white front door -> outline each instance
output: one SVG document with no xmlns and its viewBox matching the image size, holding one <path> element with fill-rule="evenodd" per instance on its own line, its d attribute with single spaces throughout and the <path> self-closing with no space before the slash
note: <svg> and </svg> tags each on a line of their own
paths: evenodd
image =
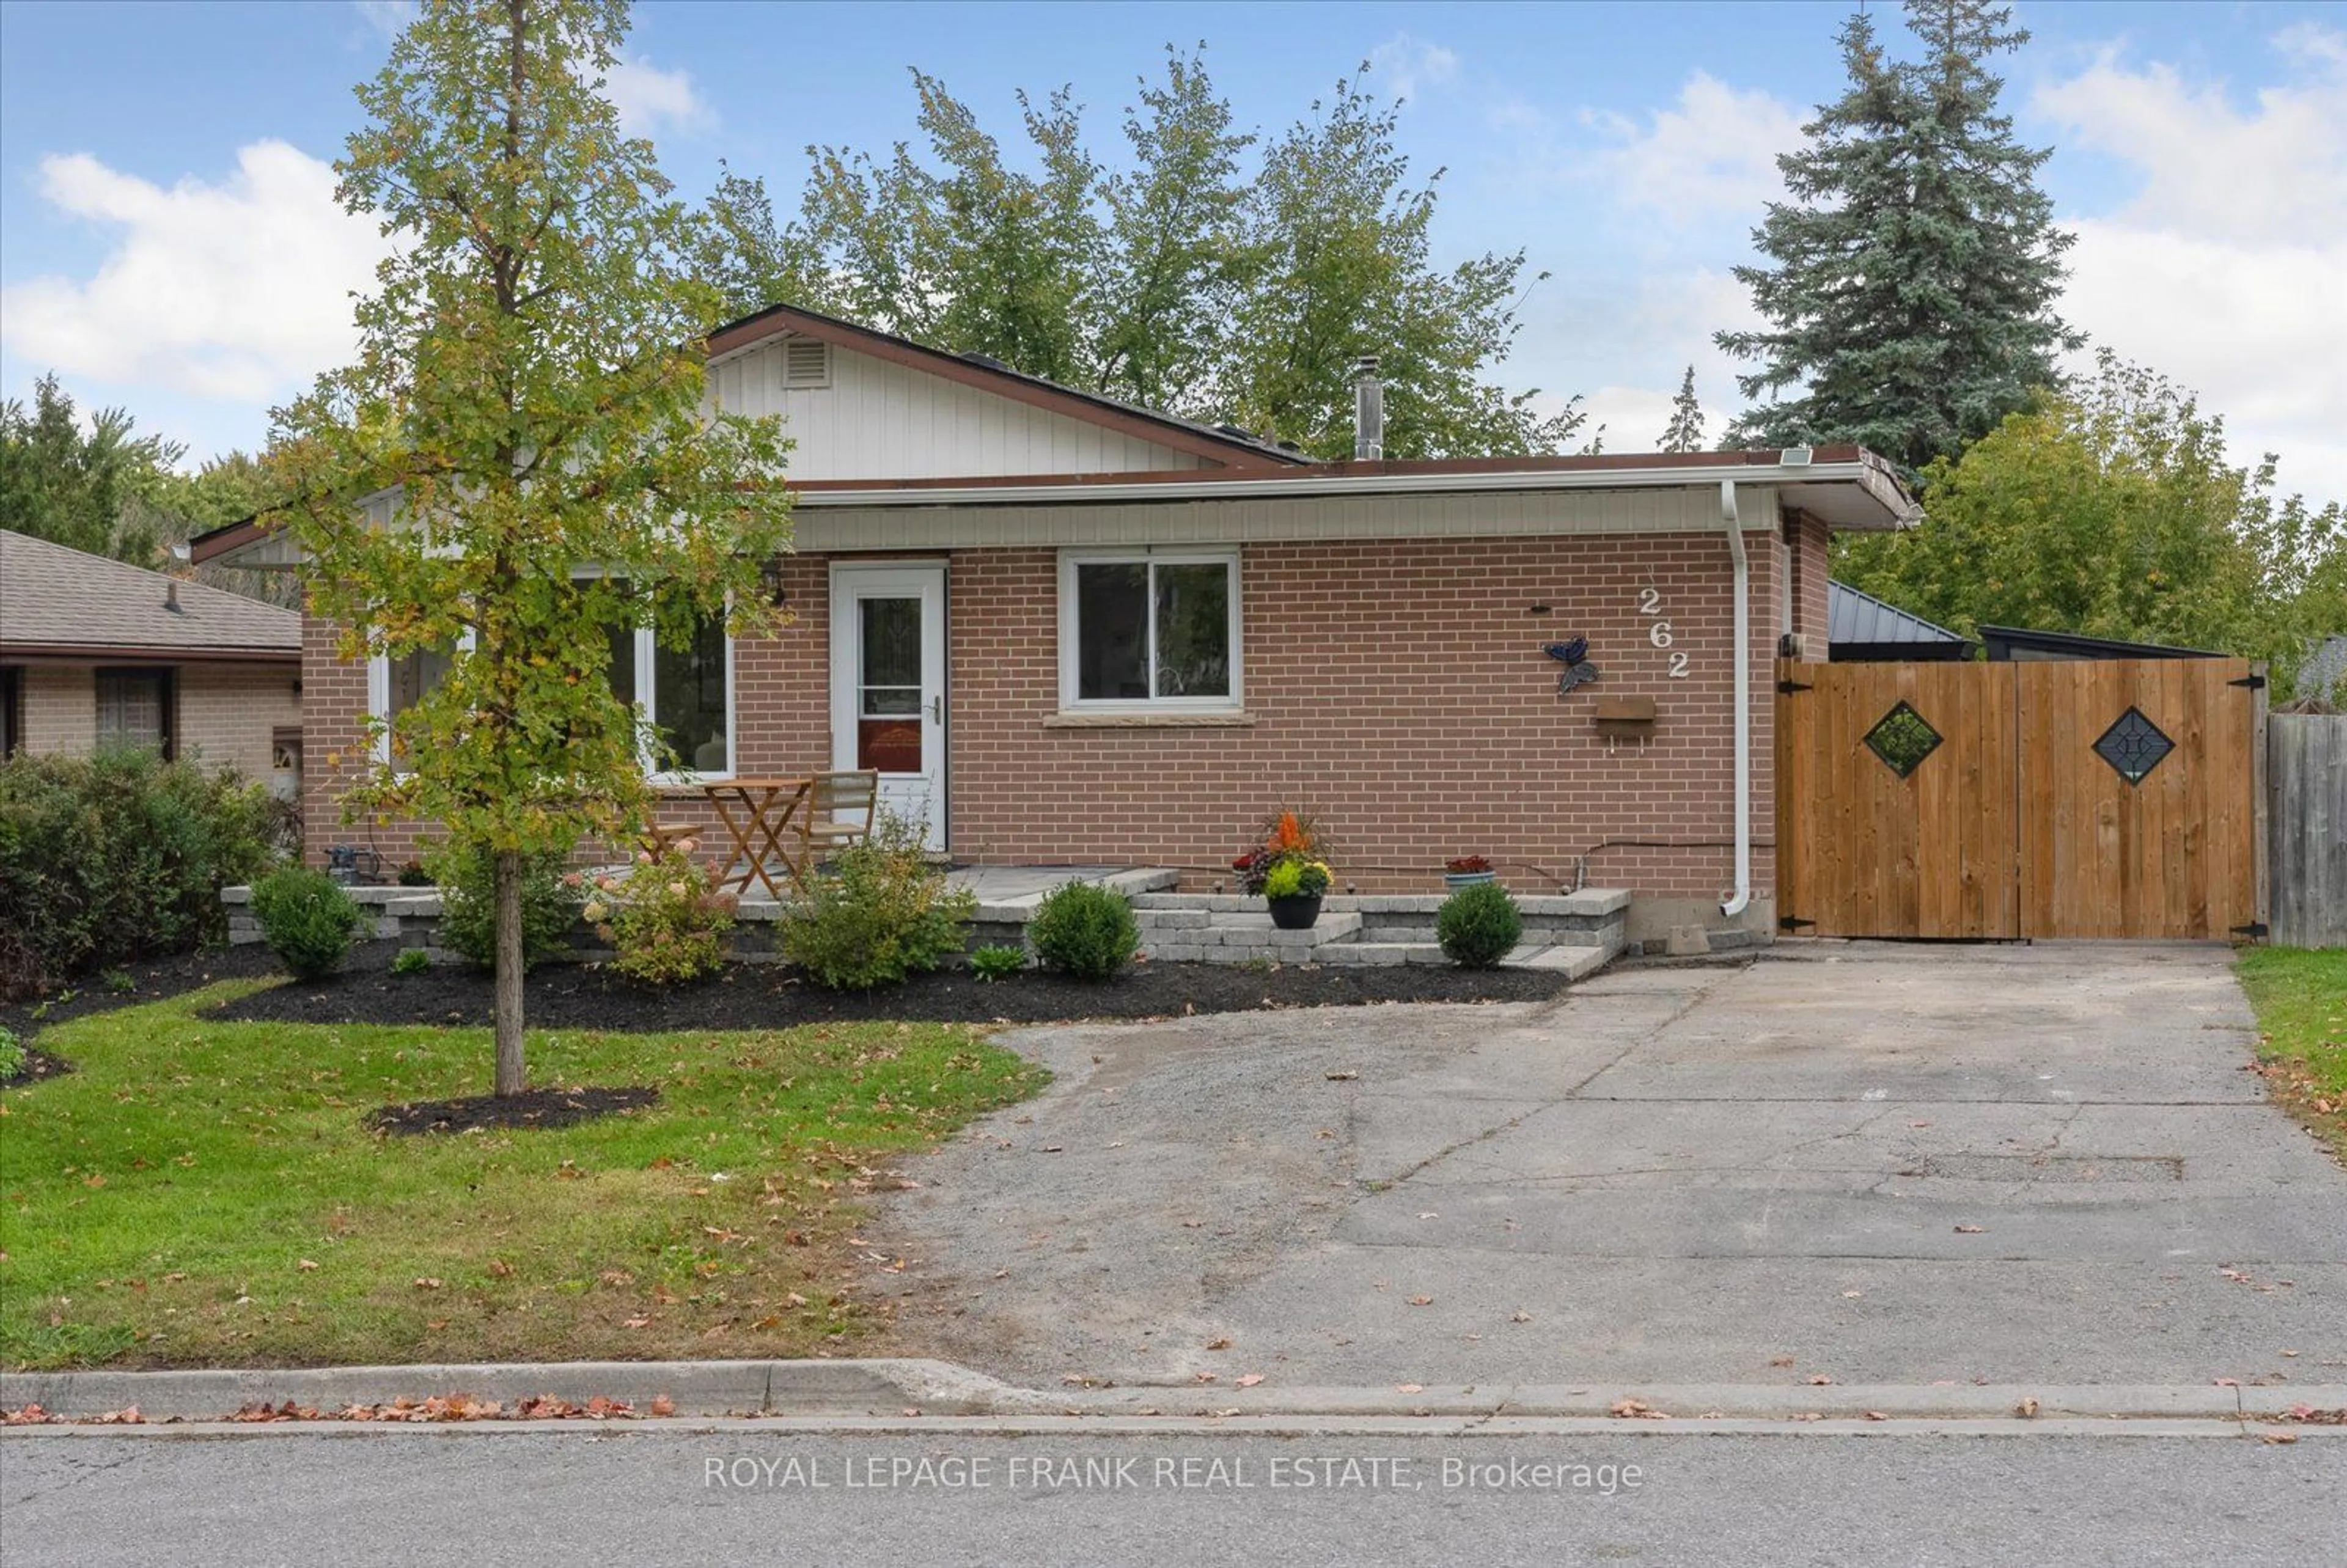
<svg viewBox="0 0 2347 1568">
<path fill-rule="evenodd" d="M 940 563 L 835 564 L 832 572 L 831 637 L 832 723 L 835 769 L 878 771 L 881 808 L 923 825 L 928 848 L 942 851 L 946 845 L 946 691 L 945 566 Z"/>
</svg>

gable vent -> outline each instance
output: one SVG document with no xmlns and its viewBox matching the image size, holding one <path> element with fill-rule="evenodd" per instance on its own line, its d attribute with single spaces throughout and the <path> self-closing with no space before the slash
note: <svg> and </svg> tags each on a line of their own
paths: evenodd
<svg viewBox="0 0 2347 1568">
<path fill-rule="evenodd" d="M 823 340 L 808 337 L 792 337 L 784 345 L 784 376 L 785 388 L 810 388 L 829 386 L 831 378 L 830 344 Z"/>
</svg>

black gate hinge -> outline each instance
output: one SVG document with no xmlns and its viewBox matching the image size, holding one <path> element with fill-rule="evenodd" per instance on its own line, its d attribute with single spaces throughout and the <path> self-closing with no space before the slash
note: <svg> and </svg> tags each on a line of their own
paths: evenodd
<svg viewBox="0 0 2347 1568">
<path fill-rule="evenodd" d="M 2228 682 L 2229 686 L 2246 688 L 2251 690 L 2261 690 L 2267 687 L 2267 677 L 2253 673 L 2246 677 Z"/>
<path fill-rule="evenodd" d="M 2270 936 L 2269 927 L 2265 922 L 2253 921 L 2248 924 L 2230 927 L 2230 935 L 2249 938 L 2253 940 L 2262 940 Z"/>
<path fill-rule="evenodd" d="M 1792 694 L 1798 692 L 1809 691 L 1813 689 L 1811 685 L 1794 682 L 1788 679 L 1780 679 L 1775 686 L 1779 694 Z"/>
<path fill-rule="evenodd" d="M 1778 922 L 1778 929 L 1788 931 L 1794 931 L 1803 927 L 1813 927 L 1816 922 L 1789 916 L 1781 916 Z"/>
</svg>

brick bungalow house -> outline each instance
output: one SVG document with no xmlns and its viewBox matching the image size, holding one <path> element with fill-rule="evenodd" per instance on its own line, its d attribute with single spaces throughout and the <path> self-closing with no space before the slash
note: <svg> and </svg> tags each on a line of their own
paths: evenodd
<svg viewBox="0 0 2347 1568">
<path fill-rule="evenodd" d="M 1686 921 L 1773 928 L 1772 660 L 1782 647 L 1826 658 L 1829 532 L 1904 527 L 1918 508 L 1883 461 L 1853 446 L 1779 452 L 1388 462 L 1377 456 L 1378 389 L 1365 372 L 1363 456 L 1335 464 L 1092 395 L 798 309 L 778 306 L 722 330 L 710 340 L 712 397 L 727 409 L 783 415 L 794 448 L 795 551 L 778 565 L 794 624 L 772 638 L 730 641 L 717 626 L 688 654 L 638 643 L 620 671 L 697 777 L 877 766 L 891 803 L 926 821 L 931 845 L 961 863 L 1176 866 L 1189 886 L 1210 886 L 1270 810 L 1308 804 L 1337 844 L 1337 880 L 1365 892 L 1435 890 L 1448 858 L 1483 854 L 1521 890 L 1600 884 L 1634 889 L 1633 935 Z M 330 628 L 312 620 L 302 635 L 311 847 L 369 840 L 389 866 L 415 852 L 416 825 L 345 826 L 331 754 L 358 752 L 363 712 L 391 713 L 432 677 L 424 661 L 369 668 L 334 660 Z M 298 568 L 287 542 L 241 524 L 196 541 L 195 559 Z M 1560 689 L 1565 665 L 1546 649 L 1583 638 L 1600 679 Z"/>
<path fill-rule="evenodd" d="M 0 530 L 0 753 L 16 750 L 81 754 L 108 743 L 151 744 L 165 754 L 231 766 L 291 799 L 299 788 L 302 712 L 302 619 L 292 610 L 11 531 Z"/>
</svg>

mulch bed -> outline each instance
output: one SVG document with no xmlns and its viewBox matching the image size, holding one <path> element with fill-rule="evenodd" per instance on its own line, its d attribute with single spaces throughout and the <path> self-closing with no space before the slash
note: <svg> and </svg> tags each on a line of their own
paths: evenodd
<svg viewBox="0 0 2347 1568">
<path fill-rule="evenodd" d="M 543 1088 L 508 1096 L 484 1095 L 391 1105 L 371 1113 L 366 1123 L 371 1130 L 404 1135 L 467 1132 L 477 1129 L 557 1128 L 651 1106 L 659 1101 L 656 1088 L 639 1086 L 617 1088 Z"/>
<path fill-rule="evenodd" d="M 532 1028 L 641 1031 L 765 1029 L 839 1020 L 1040 1023 L 1390 1002 L 1543 1002 L 1562 993 L 1565 982 L 1555 974 L 1520 970 L 1468 971 L 1431 965 L 1370 968 L 1286 967 L 1266 970 L 1203 964 L 1143 962 L 1108 983 L 1089 984 L 1035 970 L 989 984 L 959 970 L 944 970 L 865 993 L 832 992 L 808 983 L 781 965 L 738 965 L 708 980 L 663 990 L 646 989 L 598 967 L 566 964 L 542 966 L 527 979 L 526 1014 Z M 388 953 L 376 953 L 323 982 L 287 982 L 230 1004 L 210 1015 L 230 1020 L 335 1024 L 488 1025 L 492 1020 L 492 983 L 486 973 L 447 964 L 404 976 L 387 972 Z"/>
<path fill-rule="evenodd" d="M 27 1044 L 46 1026 L 102 1011 L 157 1000 L 202 987 L 220 979 L 256 977 L 282 973 L 282 966 L 264 945 L 237 947 L 222 947 L 118 966 L 132 983 L 128 991 L 109 990 L 97 973 L 86 974 L 46 997 L 0 1003 L 0 1026 L 12 1030 Z M 378 961 L 388 964 L 387 950 Z"/>
</svg>

